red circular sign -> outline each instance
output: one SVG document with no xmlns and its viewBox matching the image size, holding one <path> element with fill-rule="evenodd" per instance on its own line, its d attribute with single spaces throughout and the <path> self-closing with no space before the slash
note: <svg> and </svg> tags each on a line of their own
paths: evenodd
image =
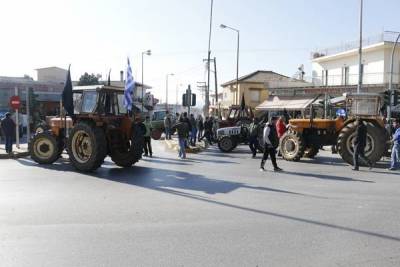
<svg viewBox="0 0 400 267">
<path fill-rule="evenodd" d="M 10 99 L 10 106 L 14 109 L 19 109 L 21 104 L 20 97 L 18 96 L 12 96 Z"/>
</svg>

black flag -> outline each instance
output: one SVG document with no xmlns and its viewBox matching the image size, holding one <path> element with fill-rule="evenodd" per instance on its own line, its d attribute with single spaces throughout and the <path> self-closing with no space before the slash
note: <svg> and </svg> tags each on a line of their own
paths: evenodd
<svg viewBox="0 0 400 267">
<path fill-rule="evenodd" d="M 108 84 L 106 85 L 111 86 L 111 78 L 110 80 L 111 69 L 109 70 L 108 79 Z"/>
<path fill-rule="evenodd" d="M 245 110 L 245 99 L 244 94 L 243 92 L 241 101 L 240 106 L 241 110 Z"/>
<path fill-rule="evenodd" d="M 70 72 L 70 65 L 68 69 L 65 85 L 64 88 L 62 95 L 62 101 L 64 108 L 65 112 L 66 110 L 67 115 L 72 117 L 74 115 L 73 96 L 72 84 Z"/>
</svg>

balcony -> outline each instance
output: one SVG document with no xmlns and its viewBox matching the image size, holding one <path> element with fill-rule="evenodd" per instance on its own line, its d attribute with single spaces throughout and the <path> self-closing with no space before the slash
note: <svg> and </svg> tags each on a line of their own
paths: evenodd
<svg viewBox="0 0 400 267">
<path fill-rule="evenodd" d="M 320 76 L 316 76 L 312 77 L 311 83 L 315 86 L 333 86 L 354 85 L 358 85 L 358 74 L 349 74 L 346 78 L 342 75 L 328 75 L 326 82 L 325 77 Z M 390 72 L 385 73 L 381 72 L 379 73 L 364 73 L 363 78 L 363 84 L 367 85 L 369 84 L 373 85 L 380 84 L 388 84 L 390 77 Z M 399 77 L 400 77 L 399 73 L 393 73 L 393 82 L 397 84 L 399 81 Z"/>
</svg>

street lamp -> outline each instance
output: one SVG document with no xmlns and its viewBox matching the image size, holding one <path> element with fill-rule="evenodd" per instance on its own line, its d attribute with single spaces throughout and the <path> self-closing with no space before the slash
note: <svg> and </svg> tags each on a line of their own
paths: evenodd
<svg viewBox="0 0 400 267">
<path fill-rule="evenodd" d="M 141 111 L 143 114 L 144 108 L 144 63 L 143 65 L 144 60 L 143 59 L 144 59 L 144 55 L 146 55 L 150 56 L 151 54 L 151 50 L 146 50 L 141 53 L 142 57 L 142 109 Z"/>
<path fill-rule="evenodd" d="M 225 29 L 229 29 L 235 31 L 237 34 L 237 58 L 236 75 L 236 84 L 237 96 L 239 99 L 239 87 L 238 89 L 239 83 L 239 52 L 240 36 L 240 32 L 239 30 L 228 26 L 221 23 L 220 28 Z"/>
<path fill-rule="evenodd" d="M 171 74 L 167 74 L 166 77 L 166 111 L 168 111 L 168 77 L 170 76 L 174 76 L 174 73 L 169 73 Z"/>
</svg>

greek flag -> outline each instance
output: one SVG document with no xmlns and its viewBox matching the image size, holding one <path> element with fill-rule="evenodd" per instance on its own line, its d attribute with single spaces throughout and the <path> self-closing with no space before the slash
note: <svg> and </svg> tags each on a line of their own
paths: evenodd
<svg viewBox="0 0 400 267">
<path fill-rule="evenodd" d="M 124 105 L 126 109 L 130 112 L 132 109 L 132 96 L 134 92 L 135 86 L 135 82 L 132 74 L 132 70 L 130 64 L 129 58 L 128 57 L 127 62 L 126 78 L 125 82 L 124 99 Z"/>
</svg>

